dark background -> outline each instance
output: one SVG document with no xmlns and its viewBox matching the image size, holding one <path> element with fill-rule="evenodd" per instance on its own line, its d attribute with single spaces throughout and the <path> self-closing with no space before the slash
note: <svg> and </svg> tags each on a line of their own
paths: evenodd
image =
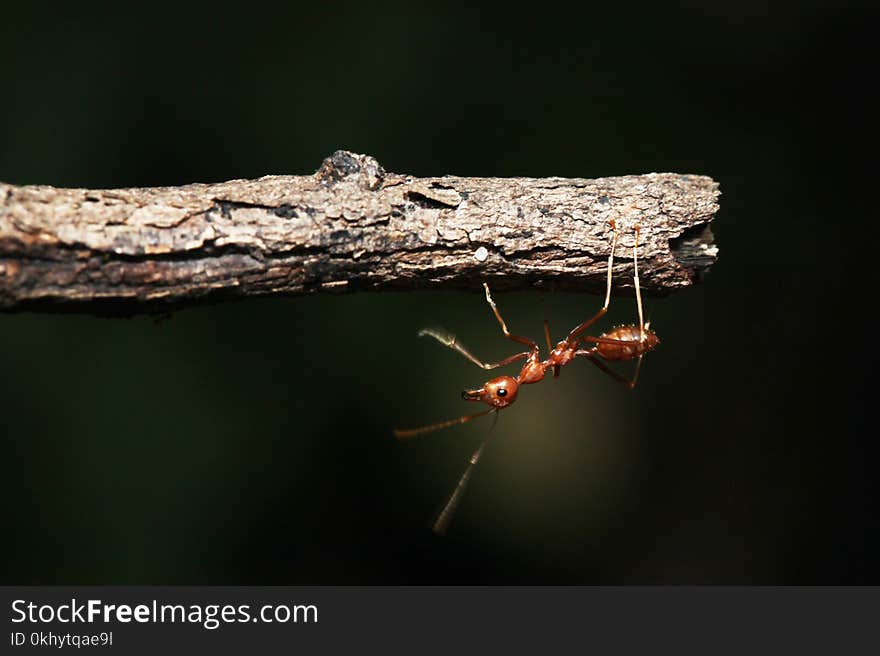
<svg viewBox="0 0 880 656">
<path fill-rule="evenodd" d="M 449 350 L 415 336 L 420 326 L 440 324 L 488 360 L 510 353 L 480 294 L 402 293 L 253 300 L 179 312 L 166 321 L 24 314 L 0 316 L 0 457 L 3 499 L 2 583 L 208 584 L 643 583 L 875 583 L 872 462 L 852 441 L 854 414 L 828 397 L 832 388 L 856 385 L 835 372 L 834 320 L 858 314 L 835 294 L 841 278 L 851 278 L 832 239 L 848 231 L 858 246 L 865 209 L 850 190 L 868 180 L 868 167 L 853 155 L 863 138 L 856 125 L 869 111 L 856 97 L 873 76 L 859 77 L 875 34 L 868 12 L 826 3 L 603 3 L 570 8 L 552 3 L 487 8 L 402 2 L 230 8 L 220 4 L 93 8 L 19 3 L 4 8 L 0 45 L 2 65 L 0 179 L 11 183 L 95 187 L 170 185 L 312 171 L 338 147 L 371 154 L 391 171 L 428 175 L 595 177 L 656 171 L 709 174 L 722 184 L 721 210 L 713 227 L 721 256 L 702 286 L 647 303 L 648 315 L 664 342 L 645 362 L 639 388 L 630 393 L 585 363 L 526 391 L 502 417 L 448 538 L 433 537 L 429 525 L 491 421 L 477 422 L 405 444 L 394 441 L 390 430 L 461 415 L 460 389 L 482 382 L 483 373 Z M 545 316 L 558 336 L 596 310 L 602 299 L 592 295 L 512 293 L 496 297 L 513 330 L 538 337 Z M 608 324 L 634 321 L 635 305 L 627 298 L 614 302 Z"/>
</svg>

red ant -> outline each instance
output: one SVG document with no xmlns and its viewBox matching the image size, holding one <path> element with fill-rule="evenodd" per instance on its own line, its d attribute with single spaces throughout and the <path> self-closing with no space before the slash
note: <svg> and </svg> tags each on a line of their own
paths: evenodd
<svg viewBox="0 0 880 656">
<path fill-rule="evenodd" d="M 631 389 L 636 385 L 643 355 L 659 345 L 659 339 L 648 323 L 644 323 L 638 273 L 638 243 L 640 228 L 635 225 L 634 258 L 634 284 L 640 324 L 621 325 L 597 337 L 584 334 L 586 330 L 607 313 L 610 301 L 613 261 L 618 235 L 615 222 L 611 219 L 610 223 L 613 233 L 611 250 L 608 261 L 605 303 L 596 314 L 573 329 L 567 337 L 552 347 L 548 322 L 544 320 L 544 331 L 549 354 L 545 360 L 541 360 L 539 346 L 533 340 L 510 333 L 493 300 L 488 285 L 484 282 L 485 296 L 504 334 L 508 339 L 527 346 L 528 350 L 515 354 L 495 363 L 485 363 L 474 356 L 452 336 L 445 336 L 428 329 L 420 330 L 419 336 L 430 336 L 444 345 L 457 351 L 480 368 L 490 370 L 521 360 L 526 360 L 517 376 L 499 376 L 488 381 L 480 388 L 461 392 L 463 400 L 486 403 L 490 409 L 454 419 L 414 429 L 397 429 L 393 432 L 398 439 L 406 439 L 458 424 L 504 409 L 516 401 L 520 386 L 541 382 L 550 368 L 557 378 L 561 368 L 577 357 L 585 357 L 604 372 Z M 434 524 L 434 532 L 445 533 L 474 468 L 490 438 L 490 434 L 470 458 L 469 464 L 449 500 Z M 604 361 L 624 361 L 638 358 L 633 378 L 627 379 L 608 367 Z"/>
</svg>

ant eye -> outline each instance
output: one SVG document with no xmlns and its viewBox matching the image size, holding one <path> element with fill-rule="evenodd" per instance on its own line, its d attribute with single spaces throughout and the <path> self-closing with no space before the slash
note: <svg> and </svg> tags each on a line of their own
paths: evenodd
<svg viewBox="0 0 880 656">
<path fill-rule="evenodd" d="M 497 390 L 497 395 L 500 397 L 504 397 L 507 395 L 507 391 L 505 388 L 501 388 Z"/>
</svg>

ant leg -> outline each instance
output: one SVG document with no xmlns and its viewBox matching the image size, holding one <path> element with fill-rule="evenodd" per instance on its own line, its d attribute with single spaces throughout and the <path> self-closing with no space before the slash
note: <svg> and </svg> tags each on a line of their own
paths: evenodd
<svg viewBox="0 0 880 656">
<path fill-rule="evenodd" d="M 579 337 L 579 341 L 608 344 L 637 345 L 645 342 L 645 333 L 646 325 L 643 318 L 643 311 L 638 270 L 638 247 L 640 228 L 637 224 L 634 229 L 635 231 L 635 241 L 633 253 L 634 257 L 634 275 L 633 277 L 639 317 L 639 340 L 623 340 L 604 337 L 598 337 L 586 335 Z"/>
<path fill-rule="evenodd" d="M 402 440 L 414 437 L 452 426 L 466 423 L 472 420 L 486 415 L 498 411 L 494 406 L 488 410 L 483 411 L 469 415 L 465 415 L 457 418 L 417 428 L 409 429 L 394 429 L 394 434 L 397 439 Z"/>
<path fill-rule="evenodd" d="M 644 341 L 644 334 L 645 326 L 643 316 L 643 312 L 638 271 L 638 250 L 640 230 L 640 226 L 638 224 L 634 226 L 635 238 L 633 251 L 634 263 L 634 284 L 637 302 L 640 331 L 640 339 Z"/>
<path fill-rule="evenodd" d="M 606 293 L 605 301 L 603 307 L 592 317 L 579 325 L 570 332 L 567 339 L 573 342 L 580 334 L 606 314 L 610 303 L 610 297 L 612 284 L 613 262 L 618 236 L 616 228 L 616 222 L 612 219 L 610 223 L 613 233 L 611 251 L 608 260 L 607 272 Z"/>
<path fill-rule="evenodd" d="M 636 367 L 632 378 L 628 379 L 612 369 L 602 361 L 594 349 L 588 350 L 578 350 L 575 356 L 583 356 L 605 373 L 631 390 L 635 388 L 638 378 L 642 360 L 642 356 L 638 356 Z"/>
<path fill-rule="evenodd" d="M 488 285 L 484 282 L 484 286 L 486 299 L 496 317 L 505 336 L 510 339 L 519 343 L 529 346 L 532 352 L 536 352 L 539 350 L 537 345 L 534 341 L 527 338 L 511 334 L 499 312 L 490 292 Z"/>
<path fill-rule="evenodd" d="M 497 368 L 528 357 L 529 352 L 523 352 L 515 354 L 496 363 L 486 363 L 481 361 L 472 354 L 461 344 L 457 340 L 455 336 L 441 334 L 429 329 L 423 329 L 418 332 L 418 337 L 429 336 L 433 338 L 443 345 L 457 351 L 470 361 L 479 367 L 486 370 Z"/>
<path fill-rule="evenodd" d="M 467 484 L 479 460 L 484 449 L 488 443 L 492 435 L 484 440 L 484 441 L 477 450 L 470 458 L 469 463 L 452 494 L 444 507 L 438 516 L 433 526 L 433 531 L 439 535 L 445 535 L 457 508 L 461 500 Z"/>
<path fill-rule="evenodd" d="M 548 350 L 548 355 L 553 349 L 550 334 L 548 321 L 545 318 L 544 323 L 544 330 L 546 342 Z M 553 369 L 554 379 L 559 377 L 560 365 L 554 365 Z"/>
</svg>

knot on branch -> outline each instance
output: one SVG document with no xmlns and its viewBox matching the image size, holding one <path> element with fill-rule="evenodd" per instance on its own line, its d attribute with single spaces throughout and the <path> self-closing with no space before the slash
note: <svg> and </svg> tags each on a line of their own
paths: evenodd
<svg viewBox="0 0 880 656">
<path fill-rule="evenodd" d="M 343 150 L 338 150 L 325 159 L 315 175 L 319 180 L 332 184 L 348 179 L 355 182 L 362 188 L 372 190 L 380 188 L 385 176 L 385 170 L 373 156 L 358 154 Z"/>
</svg>

